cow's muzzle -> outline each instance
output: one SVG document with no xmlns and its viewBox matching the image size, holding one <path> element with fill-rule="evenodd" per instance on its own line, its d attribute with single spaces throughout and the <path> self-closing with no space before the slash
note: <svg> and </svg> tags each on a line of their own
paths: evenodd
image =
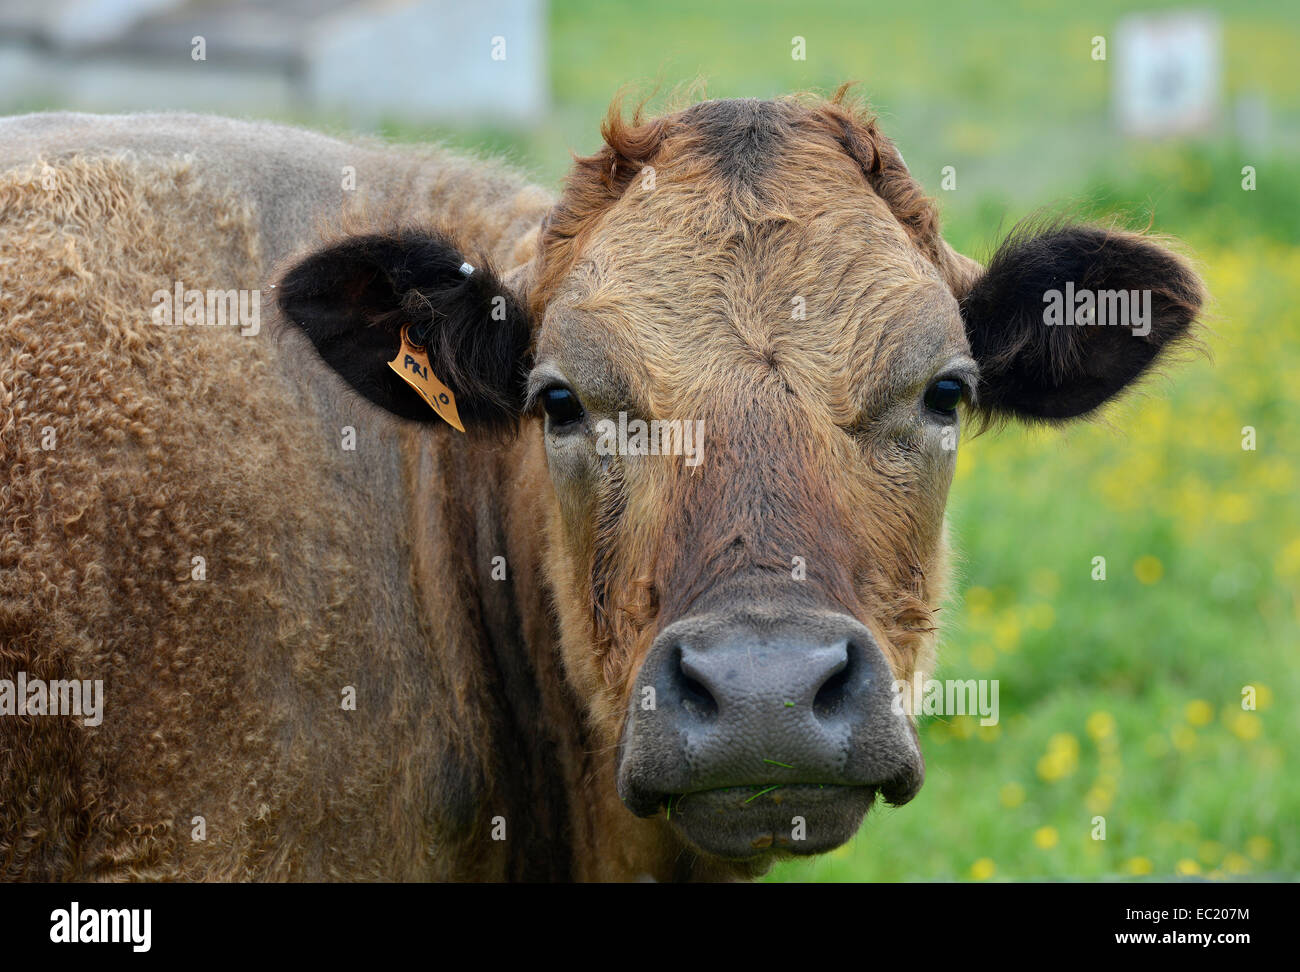
<svg viewBox="0 0 1300 972">
<path fill-rule="evenodd" d="M 636 814 L 649 817 L 660 811 L 701 851 L 730 860 L 782 854 L 814 854 L 837 846 L 851 838 L 878 793 L 894 805 L 908 802 L 922 786 L 924 767 L 915 730 L 898 701 L 891 669 L 866 627 L 842 614 L 818 614 L 778 620 L 710 615 L 685 618 L 665 628 L 656 639 L 636 681 L 619 755 L 618 788 L 624 803 Z"/>
</svg>

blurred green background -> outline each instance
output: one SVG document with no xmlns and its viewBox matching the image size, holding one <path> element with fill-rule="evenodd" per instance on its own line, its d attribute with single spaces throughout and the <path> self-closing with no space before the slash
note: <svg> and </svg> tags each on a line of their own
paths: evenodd
<svg viewBox="0 0 1300 972">
<path fill-rule="evenodd" d="M 440 138 L 505 154 L 549 185 L 558 184 L 572 152 L 596 149 L 598 123 L 613 93 L 631 83 L 639 93 L 702 79 L 709 96 L 770 96 L 857 80 L 917 177 L 940 202 L 949 240 L 965 253 L 986 257 L 1001 231 L 1037 208 L 1065 205 L 1181 237 L 1201 267 L 1215 300 L 1207 342 L 1213 360 L 1196 357 L 1107 411 L 1103 421 L 1055 432 L 1009 429 L 964 440 L 949 511 L 961 559 L 954 597 L 945 610 L 938 677 L 1000 679 L 1001 725 L 985 729 L 966 717 L 923 720 L 929 779 L 918 797 L 904 809 L 876 808 L 853 843 L 825 857 L 779 865 L 772 881 L 1292 877 L 1300 872 L 1300 776 L 1288 759 L 1300 750 L 1300 663 L 1300 422 L 1300 8 L 1292 1 L 1212 5 L 1224 25 L 1224 119 L 1207 138 L 1143 141 L 1118 135 L 1112 108 L 1112 64 L 1090 58 L 1092 36 L 1110 37 L 1123 13 L 1180 7 L 1173 4 L 994 2 L 884 4 L 818 0 L 789 4 L 672 0 L 617 9 L 594 0 L 554 0 L 550 18 L 553 117 L 530 133 L 394 129 L 399 138 Z M 1242 95 L 1264 99 L 1272 119 L 1265 137 L 1239 141 L 1232 106 Z M 939 189 L 944 165 L 956 166 L 957 190 Z M 794 35 L 806 37 L 807 61 L 789 56 Z M 1244 165 L 1256 166 L 1257 189 L 1242 190 Z M 1106 840 L 1090 839 L 1095 815 L 1106 817 Z M 1107 558 L 1107 580 L 1091 579 L 1096 556 Z M 1245 686 L 1255 687 L 1257 709 L 1242 709 Z M 1244 426 L 1256 429 L 1256 449 L 1242 449 Z"/>
</svg>

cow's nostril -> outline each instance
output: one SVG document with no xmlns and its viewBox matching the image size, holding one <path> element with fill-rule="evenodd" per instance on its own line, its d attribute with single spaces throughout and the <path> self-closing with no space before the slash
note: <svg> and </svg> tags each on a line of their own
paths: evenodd
<svg viewBox="0 0 1300 972">
<path fill-rule="evenodd" d="M 845 660 L 831 672 L 817 692 L 813 701 L 813 713 L 816 718 L 824 720 L 834 717 L 844 708 L 850 694 L 850 685 L 855 673 L 855 647 L 851 643 L 847 648 Z"/>
<path fill-rule="evenodd" d="M 645 817 L 659 811 L 667 794 L 672 794 L 671 821 L 687 830 L 706 815 L 721 833 L 778 834 L 791 818 L 779 804 L 788 798 L 792 817 L 826 796 L 821 788 L 860 788 L 869 801 L 879 794 L 898 804 L 914 795 L 925 773 L 911 722 L 894 714 L 890 663 L 867 629 L 852 618 L 820 613 L 788 620 L 711 617 L 679 620 L 659 635 L 642 667 L 620 747 L 619 791 L 632 811 Z"/>
<path fill-rule="evenodd" d="M 718 704 L 713 695 L 704 684 L 688 674 L 682 660 L 682 650 L 680 646 L 676 649 L 675 666 L 676 682 L 684 708 L 699 720 L 708 721 L 715 719 L 718 713 Z"/>
</svg>

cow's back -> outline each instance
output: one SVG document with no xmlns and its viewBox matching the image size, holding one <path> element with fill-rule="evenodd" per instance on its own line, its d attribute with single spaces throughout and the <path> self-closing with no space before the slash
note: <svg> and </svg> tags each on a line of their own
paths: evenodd
<svg viewBox="0 0 1300 972">
<path fill-rule="evenodd" d="M 159 325 L 152 317 L 157 292 L 263 290 L 273 267 L 320 235 L 342 207 L 344 167 L 353 165 L 375 208 L 403 200 L 417 218 L 445 176 L 426 159 L 381 153 L 293 130 L 200 118 L 100 119 L 93 116 L 29 116 L 0 124 L 0 678 L 103 680 L 103 724 L 61 716 L 0 717 L 0 864 L 6 877 L 402 878 L 455 873 L 456 861 L 430 859 L 431 849 L 470 825 L 456 804 L 471 805 L 482 782 L 462 743 L 477 717 L 443 701 L 467 696 L 474 672 L 430 676 L 427 666 L 447 634 L 428 631 L 412 594 L 407 525 L 412 432 L 351 399 L 291 337 L 274 333 L 264 307 L 260 334 L 235 325 Z M 483 246 L 499 258 L 512 252 L 515 230 L 545 200 L 508 185 L 481 190 L 504 201 L 484 224 Z M 471 192 L 458 205 L 483 205 Z"/>
</svg>

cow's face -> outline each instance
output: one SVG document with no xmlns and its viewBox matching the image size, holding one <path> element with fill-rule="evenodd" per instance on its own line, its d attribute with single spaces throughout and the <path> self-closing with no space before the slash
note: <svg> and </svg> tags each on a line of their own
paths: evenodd
<svg viewBox="0 0 1300 972">
<path fill-rule="evenodd" d="M 551 482 L 548 569 L 555 591 L 566 670 L 602 743 L 616 756 L 619 794 L 632 813 L 663 816 L 704 854 L 760 865 L 775 854 L 820 852 L 847 841 L 876 797 L 906 803 L 922 784 L 923 764 L 915 730 L 892 687 L 928 667 L 945 566 L 944 506 L 955 463 L 960 409 L 1049 421 L 1087 413 L 1138 376 L 1166 343 L 1183 336 L 1200 304 L 1200 283 L 1176 257 L 1136 236 L 1062 225 L 1010 239 L 985 271 L 942 243 L 933 210 L 886 139 L 837 103 L 710 102 L 644 126 L 607 125 L 605 149 L 580 162 L 541 232 L 537 257 L 504 287 L 486 269 L 460 276 L 461 254 L 442 238 L 415 233 L 348 241 L 313 256 L 285 277 L 280 304 L 356 388 L 397 413 L 418 418 L 423 406 L 380 369 L 396 351 L 395 329 L 428 306 L 434 372 L 455 389 L 466 417 L 543 435 Z M 1109 326 L 1046 326 L 1043 295 L 1069 281 L 1077 288 L 1149 291 L 1151 318 Z"/>
</svg>

